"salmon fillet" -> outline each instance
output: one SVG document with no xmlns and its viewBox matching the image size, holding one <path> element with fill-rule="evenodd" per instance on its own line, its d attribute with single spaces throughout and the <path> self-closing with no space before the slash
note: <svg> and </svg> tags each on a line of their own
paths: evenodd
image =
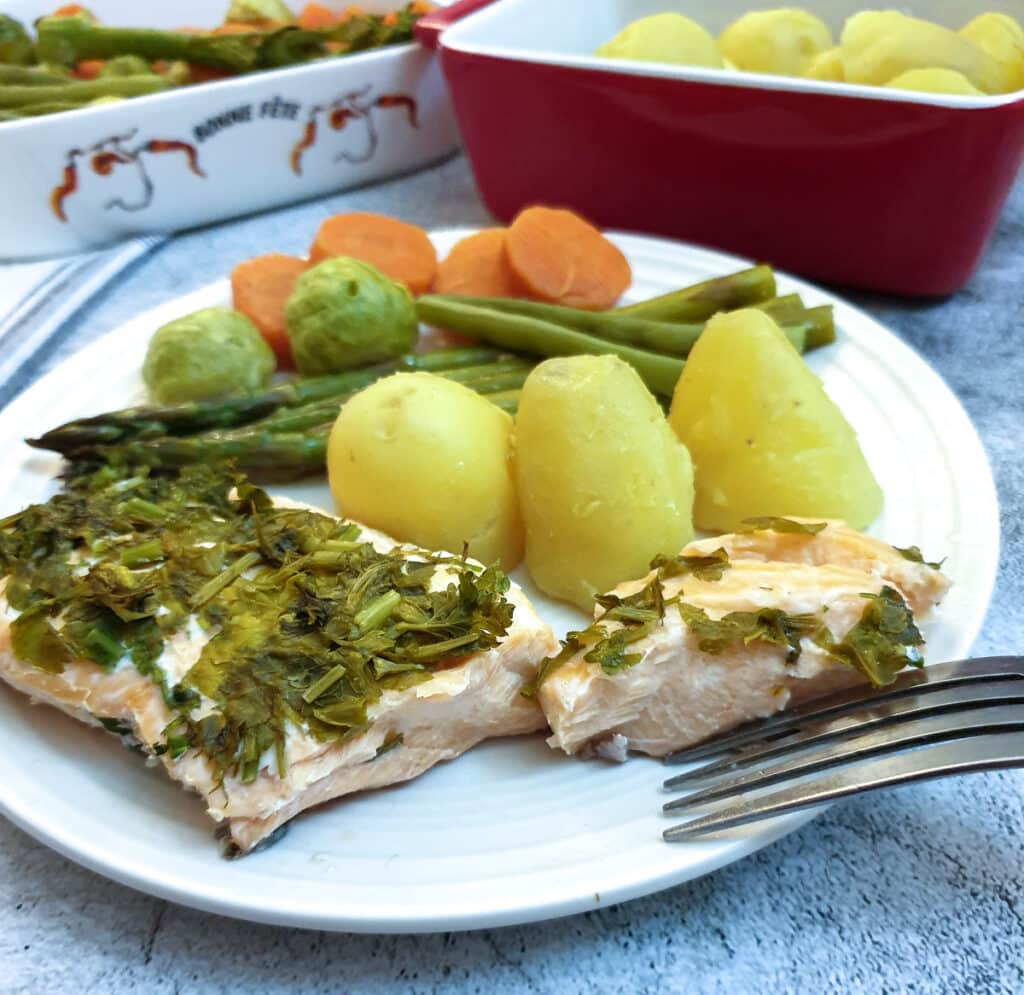
<svg viewBox="0 0 1024 995">
<path fill-rule="evenodd" d="M 442 760 L 452 759 L 486 738 L 526 734 L 546 727 L 538 704 L 521 696 L 522 685 L 535 675 L 537 662 L 558 649 L 553 631 L 539 617 L 522 591 L 514 583 L 505 596 L 514 606 L 513 622 L 499 645 L 436 671 L 429 679 L 403 690 L 387 690 L 367 709 L 368 727 L 353 738 L 323 742 L 289 722 L 285 745 L 286 769 L 280 777 L 272 752 L 265 756 L 255 780 L 244 784 L 233 774 L 220 781 L 206 755 L 192 749 L 173 760 L 168 752 L 158 757 L 170 777 L 202 797 L 230 856 L 249 852 L 300 812 L 343 795 L 410 780 Z M 36 702 L 49 704 L 94 727 L 116 723 L 127 740 L 152 755 L 173 717 L 156 685 L 127 663 L 108 673 L 90 661 L 70 661 L 58 675 L 46 672 L 16 658 L 12 652 L 10 622 L 15 615 L 0 592 L 0 678 Z M 167 641 L 160 663 L 170 683 L 181 679 L 197 660 L 210 636 L 192 623 Z M 360 535 L 383 554 L 397 548 L 414 560 L 417 552 L 365 527 Z M 442 565 L 435 572 L 430 589 L 442 590 L 450 577 Z"/>
<path fill-rule="evenodd" d="M 866 681 L 864 673 L 830 654 L 808 636 L 801 638 L 799 657 L 788 663 L 789 648 L 761 640 L 739 641 L 718 652 L 702 651 L 699 637 L 672 606 L 651 633 L 627 646 L 640 660 L 608 674 L 599 663 L 585 660 L 589 648 L 583 647 L 543 681 L 537 693 L 553 734 L 548 744 L 570 754 L 596 752 L 620 760 L 628 749 L 656 756 L 666 755 L 742 724 L 818 696 Z M 681 556 L 708 556 L 721 548 L 730 562 L 717 580 L 689 575 L 663 579 L 663 596 L 703 610 L 710 619 L 719 620 L 728 613 L 777 609 L 790 615 L 819 615 L 835 640 L 842 640 L 859 621 L 866 605 L 864 595 L 878 595 L 885 586 L 898 592 L 919 620 L 939 602 L 950 584 L 938 569 L 908 559 L 886 543 L 854 531 L 841 522 L 831 521 L 816 535 L 761 530 L 692 542 Z M 620 585 L 612 593 L 621 599 L 645 589 L 654 574 Z M 602 623 L 610 633 L 622 627 L 621 622 Z"/>
</svg>

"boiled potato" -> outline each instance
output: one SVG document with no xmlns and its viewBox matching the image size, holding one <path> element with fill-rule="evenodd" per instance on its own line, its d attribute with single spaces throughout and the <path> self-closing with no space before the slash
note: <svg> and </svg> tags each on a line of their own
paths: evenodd
<svg viewBox="0 0 1024 995">
<path fill-rule="evenodd" d="M 656 554 L 676 554 L 692 536 L 693 475 L 689 453 L 674 435 L 658 405 L 631 366 L 613 356 L 580 356 L 550 359 L 540 364 L 528 379 L 522 391 L 517 417 L 514 443 L 516 476 L 526 533 L 526 561 L 535 584 L 546 593 L 592 612 L 594 596 L 628 579 L 643 576 Z"/>
<path fill-rule="evenodd" d="M 900 89 L 930 93 L 983 96 L 983 92 L 973 86 L 963 74 L 949 69 L 928 68 L 909 70 L 885 84 L 886 88 Z"/>
<path fill-rule="evenodd" d="M 942 26 L 890 10 L 861 12 L 848 19 L 842 32 L 841 47 L 846 81 L 854 83 L 883 85 L 911 69 L 944 68 L 960 72 L 975 86 L 986 93 L 997 93 L 1002 85 L 1002 73 L 996 61 L 964 37 Z"/>
<path fill-rule="evenodd" d="M 747 308 L 713 317 L 691 352 L 674 393 L 669 419 L 677 435 L 687 445 L 696 466 L 695 524 L 704 529 L 732 532 L 748 517 L 788 515 L 843 519 L 856 529 L 864 528 L 880 513 L 883 497 L 862 453 L 854 431 L 776 323 L 762 311 Z"/>
<path fill-rule="evenodd" d="M 635 20 L 614 37 L 596 50 L 596 55 L 610 58 L 716 68 L 723 68 L 723 63 L 714 39 L 706 30 L 694 21 L 679 14 L 664 13 Z"/>
<path fill-rule="evenodd" d="M 806 11 L 798 8 L 781 8 L 773 10 L 751 12 L 742 16 L 727 27 L 719 36 L 718 43 L 722 55 L 741 70 L 786 75 L 803 75 L 816 57 L 834 46 L 831 32 L 822 20 Z"/>
<path fill-rule="evenodd" d="M 328 480 L 340 514 L 425 548 L 460 553 L 467 542 L 470 555 L 487 564 L 499 561 L 506 571 L 516 565 L 522 557 L 523 535 L 510 458 L 511 417 L 468 388 L 435 375 L 420 372 L 393 374 L 362 391 L 344 405 L 330 433 L 327 458 Z"/>
<path fill-rule="evenodd" d="M 843 68 L 841 49 L 837 46 L 819 54 L 811 62 L 803 74 L 805 78 L 823 81 L 843 82 L 845 78 Z"/>
<path fill-rule="evenodd" d="M 984 13 L 975 18 L 960 30 L 961 35 L 992 58 L 998 64 L 1001 75 L 999 92 L 1011 92 L 1024 88 L 1024 30 L 1014 18 L 1002 13 Z"/>
</svg>

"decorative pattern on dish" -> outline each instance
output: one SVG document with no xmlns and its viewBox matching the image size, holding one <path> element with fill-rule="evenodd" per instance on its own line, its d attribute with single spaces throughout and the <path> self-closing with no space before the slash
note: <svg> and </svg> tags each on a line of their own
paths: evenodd
<svg viewBox="0 0 1024 995">
<path fill-rule="evenodd" d="M 66 202 L 72 195 L 100 202 L 106 211 L 115 208 L 129 212 L 141 211 L 151 204 L 154 192 L 154 183 L 149 173 L 145 154 L 159 154 L 167 152 L 184 153 L 186 169 L 199 178 L 205 178 L 206 174 L 200 165 L 197 150 L 191 143 L 172 139 L 149 139 L 130 146 L 126 144 L 134 139 L 138 129 L 132 129 L 128 134 L 109 136 L 92 145 L 67 150 L 61 183 L 50 194 L 50 206 L 55 216 L 62 222 L 67 223 Z"/>
</svg>

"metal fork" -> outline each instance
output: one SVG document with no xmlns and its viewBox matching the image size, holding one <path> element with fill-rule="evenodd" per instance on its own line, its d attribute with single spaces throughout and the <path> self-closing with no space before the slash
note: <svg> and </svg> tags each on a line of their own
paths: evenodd
<svg viewBox="0 0 1024 995">
<path fill-rule="evenodd" d="M 665 758 L 670 764 L 713 761 L 666 780 L 666 790 L 691 789 L 691 793 L 663 805 L 665 813 L 690 813 L 711 805 L 713 810 L 663 832 L 665 841 L 682 841 L 878 788 L 958 774 L 1024 766 L 1024 657 L 1005 656 L 947 663 L 901 674 L 893 685 L 877 690 L 857 688 L 821 698 Z M 765 794 L 763 789 L 782 784 L 784 788 Z"/>
</svg>

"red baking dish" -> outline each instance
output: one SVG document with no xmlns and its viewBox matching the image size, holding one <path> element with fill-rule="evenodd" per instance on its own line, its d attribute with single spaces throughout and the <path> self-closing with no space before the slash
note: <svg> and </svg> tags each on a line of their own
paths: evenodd
<svg viewBox="0 0 1024 995">
<path fill-rule="evenodd" d="M 600 59 L 589 54 L 633 19 L 670 9 L 688 15 L 715 33 L 753 5 L 750 0 L 721 0 L 715 4 L 674 0 L 500 0 L 449 26 L 440 37 L 441 63 L 482 198 L 497 218 L 509 219 L 526 204 L 542 202 L 572 207 L 601 225 L 667 235 L 720 247 L 822 280 L 905 294 L 936 295 L 953 292 L 971 276 L 983 252 L 1024 153 L 1024 92 L 979 98 L 925 94 L 775 76 Z M 1024 1 L 938 0 L 915 12 L 955 28 L 986 9 L 1002 10 L 1024 20 Z M 828 20 L 837 37 L 845 17 L 869 5 L 845 0 L 819 0 L 806 5 Z M 459 11 L 482 6 L 482 0 L 467 0 L 423 26 L 424 34 L 452 22 Z"/>
</svg>

